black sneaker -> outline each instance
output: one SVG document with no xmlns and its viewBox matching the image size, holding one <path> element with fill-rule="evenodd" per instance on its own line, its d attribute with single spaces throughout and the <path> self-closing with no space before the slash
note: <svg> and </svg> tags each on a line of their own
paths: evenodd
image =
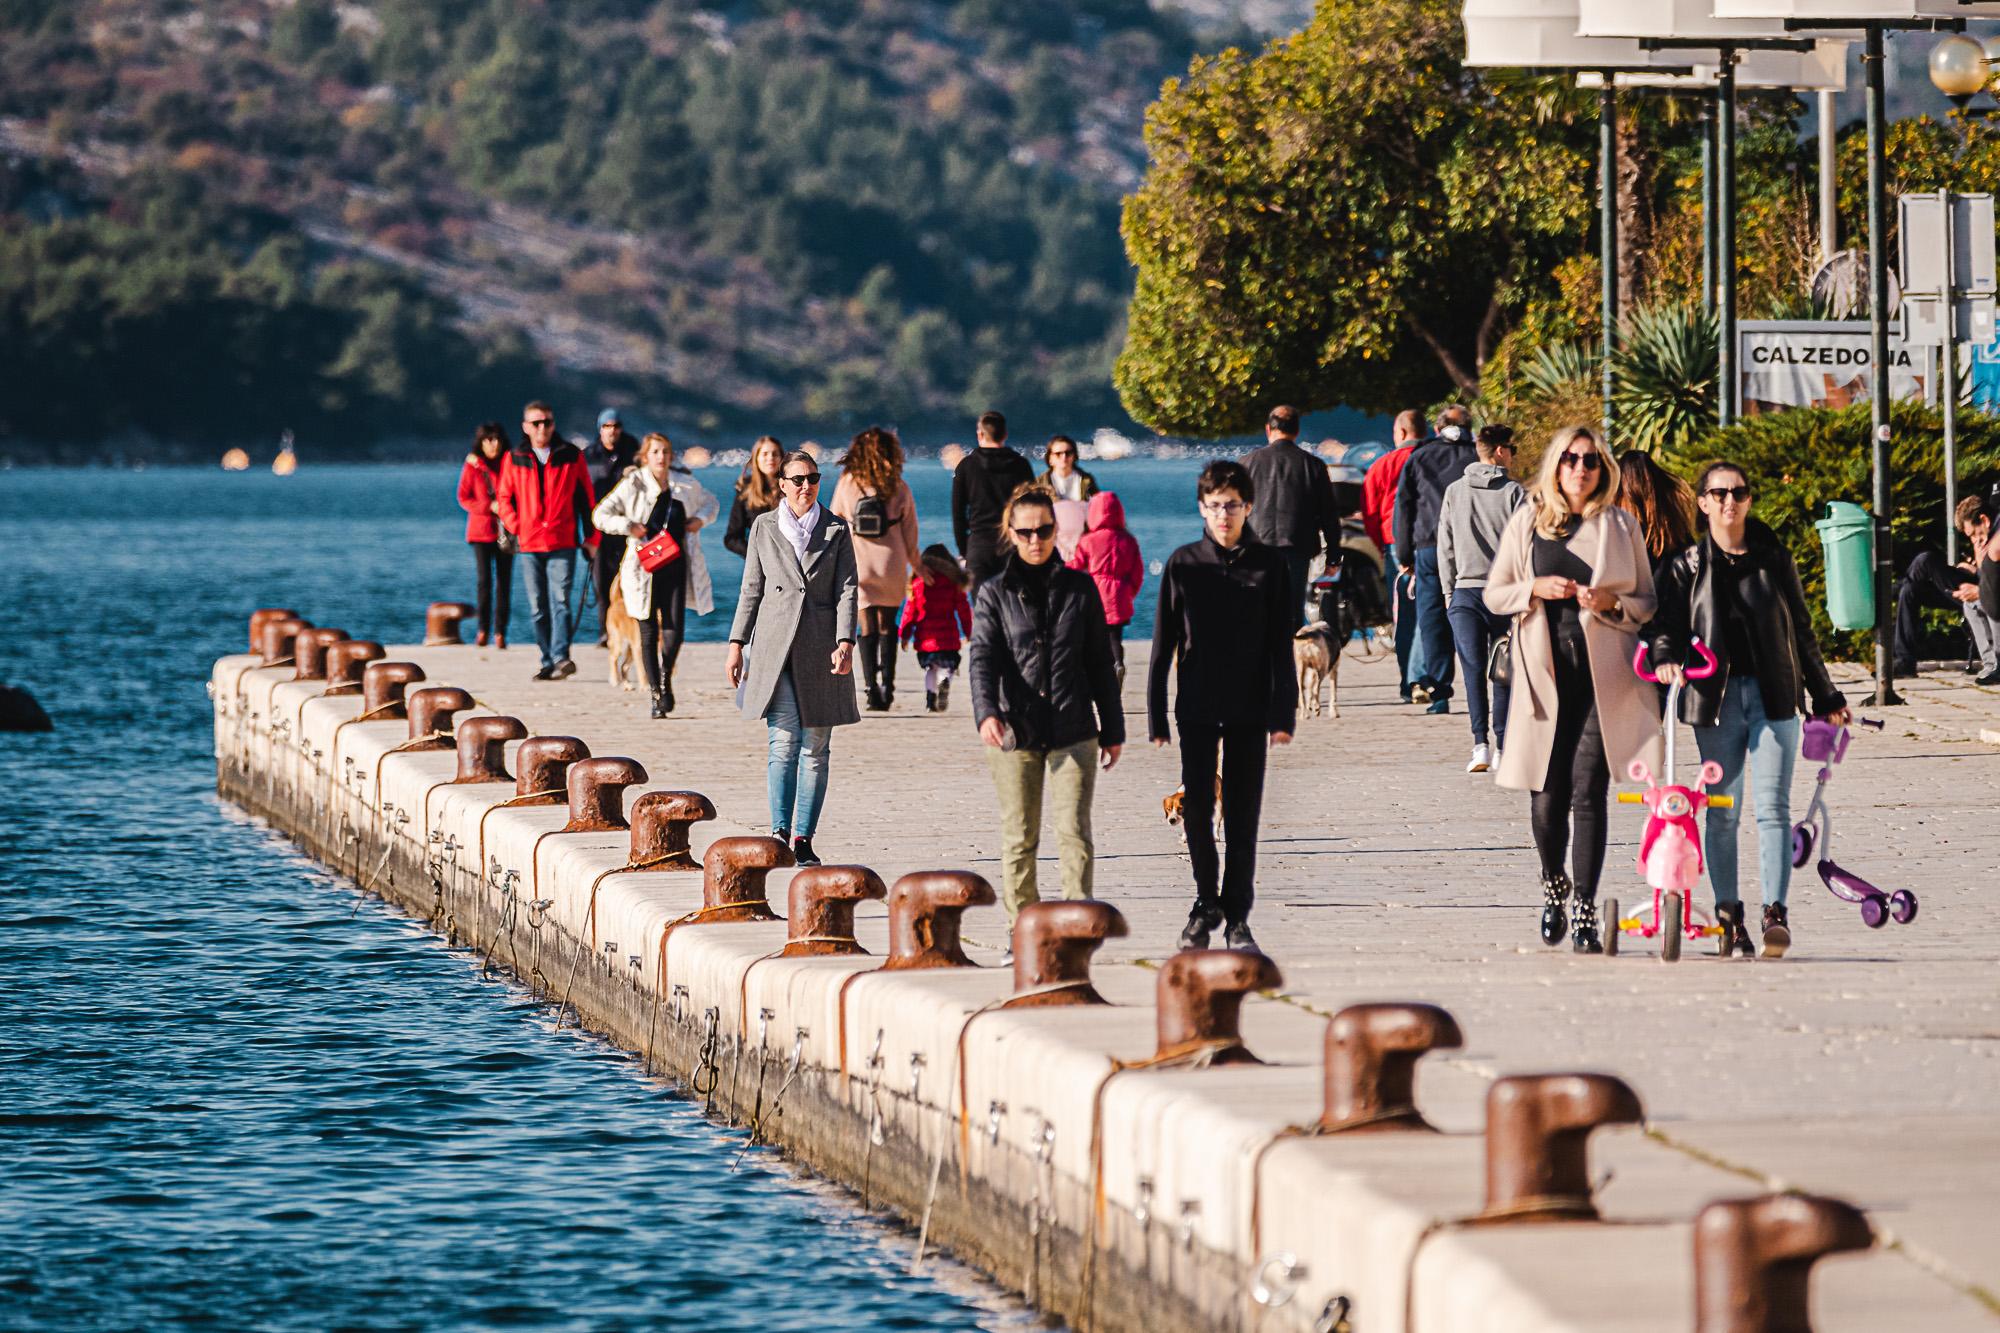
<svg viewBox="0 0 2000 1333">
<path fill-rule="evenodd" d="M 823 863 L 814 850 L 809 838 L 801 836 L 794 839 L 792 843 L 792 852 L 796 866 L 803 867 L 819 866 Z"/>
<path fill-rule="evenodd" d="M 926 691 L 926 711 L 934 713 L 939 711 L 936 691 Z"/>
<path fill-rule="evenodd" d="M 2000 685 L 2000 667 L 1976 677 L 1974 683 L 1980 686 L 1989 686 Z"/>
<path fill-rule="evenodd" d="M 886 711 L 887 705 L 882 694 L 876 687 L 871 686 L 867 688 L 864 707 L 866 711 L 875 712 Z"/>
<path fill-rule="evenodd" d="M 1178 947 L 1182 950 L 1208 949 L 1213 929 L 1222 922 L 1219 911 L 1197 905 L 1191 912 L 1186 925 L 1179 938 Z"/>
<path fill-rule="evenodd" d="M 1792 940 L 1786 907 L 1782 904 L 1768 904 L 1763 907 L 1762 920 L 1762 932 L 1763 956 L 1767 958 L 1781 958 L 1791 946 Z"/>
<path fill-rule="evenodd" d="M 1234 950 L 1262 953 L 1246 922 L 1229 923 L 1225 928 L 1225 947 Z"/>
<path fill-rule="evenodd" d="M 941 712 L 947 711 L 951 679 L 947 677 L 940 681 L 936 694 L 936 711 Z"/>
<path fill-rule="evenodd" d="M 556 663 L 552 670 L 551 679 L 565 679 L 576 674 L 577 670 L 576 664 L 567 657 Z"/>
<path fill-rule="evenodd" d="M 534 673 L 533 680 L 538 681 L 547 681 L 555 678 L 555 668 L 551 666 L 543 666 Z"/>
</svg>

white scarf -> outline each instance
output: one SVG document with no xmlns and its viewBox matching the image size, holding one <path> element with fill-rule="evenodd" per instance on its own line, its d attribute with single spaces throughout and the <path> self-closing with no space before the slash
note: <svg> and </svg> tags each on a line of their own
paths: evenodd
<svg viewBox="0 0 2000 1333">
<path fill-rule="evenodd" d="M 779 526 L 784 535 L 794 548 L 802 568 L 804 559 L 813 531 L 819 522 L 821 506 L 817 502 L 803 515 L 795 516 L 788 504 L 781 501 L 777 508 Z"/>
</svg>

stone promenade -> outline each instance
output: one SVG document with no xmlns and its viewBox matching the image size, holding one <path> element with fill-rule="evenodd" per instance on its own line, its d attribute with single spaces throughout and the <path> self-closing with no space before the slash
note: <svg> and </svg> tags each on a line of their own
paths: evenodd
<svg viewBox="0 0 2000 1333">
<path fill-rule="evenodd" d="M 1459 1018 L 1467 1047 L 1423 1062 L 1418 1101 L 1443 1129 L 1477 1132 L 1488 1080 L 1502 1074 L 1587 1069 L 1621 1075 L 1641 1094 L 1651 1127 L 1645 1134 L 1600 1133 L 1593 1161 L 1612 1174 L 1599 1196 L 1608 1219 L 1684 1219 L 1710 1199 L 1787 1187 L 1835 1195 L 1866 1208 L 1891 1252 L 1822 1264 L 1815 1304 L 1831 1328 L 2000 1328 L 2000 932 L 1990 911 L 2000 862 L 2000 747 L 1980 734 L 2000 728 L 2000 696 L 1951 673 L 1905 683 L 1906 707 L 1862 711 L 1888 720 L 1885 732 L 1859 731 L 1830 788 L 1839 860 L 1885 887 L 1914 889 L 1923 906 L 1914 924 L 1870 930 L 1807 869 L 1791 886 L 1796 949 L 1782 961 L 1717 960 L 1706 945 L 1665 966 L 1653 943 L 1631 939 L 1615 960 L 1544 949 L 1535 935 L 1539 893 L 1524 796 L 1462 771 L 1470 742 L 1462 713 L 1434 718 L 1396 701 L 1390 664 L 1345 662 L 1338 719 L 1303 720 L 1296 744 L 1274 753 L 1260 851 L 1257 936 L 1285 973 L 1284 995 L 1252 1005 L 1245 1026 L 1253 1048 L 1271 1060 L 1317 1066 L 1326 1015 L 1357 1000 L 1412 999 L 1441 1003 Z M 598 754 L 636 757 L 658 784 L 702 790 L 736 830 L 765 825 L 763 727 L 734 714 L 718 645 L 695 645 L 681 659 L 678 715 L 649 721 L 644 696 L 607 687 L 602 652 L 579 650 L 580 676 L 566 682 L 532 683 L 533 649 L 390 648 L 541 734 L 576 734 Z M 998 881 L 996 811 L 960 679 L 946 717 L 923 713 L 920 675 L 905 655 L 896 710 L 836 732 L 832 783 L 817 847 L 828 861 L 868 863 L 888 879 L 918 868 L 971 868 Z M 1107 965 L 1168 956 L 1191 898 L 1186 860 L 1160 806 L 1178 782 L 1175 755 L 1143 744 L 1144 646 L 1134 645 L 1125 701 L 1135 744 L 1097 787 L 1097 895 L 1123 909 L 1132 933 L 1100 954 L 1100 985 L 1115 1002 L 1150 1003 L 1151 972 Z M 1634 903 L 1642 887 L 1632 867 L 1645 810 L 1616 804 L 1604 893 Z M 1685 1282 L 1686 1252 L 1650 1258 L 1636 1241 L 1607 1260 L 1630 1270 L 1635 1303 L 1661 1282 L 1654 1266 Z M 1006 925 L 998 908 L 968 914 L 965 930 L 981 961 L 997 961 Z M 1565 1246 L 1526 1246 L 1509 1262 L 1561 1271 Z M 1801 762 L 1792 807 L 1804 811 L 1817 768 Z M 879 950 L 884 918 L 872 905 L 859 934 Z M 1051 834 L 1042 867 L 1045 894 L 1059 885 Z M 1745 811 L 1745 881 L 1755 880 L 1750 811 Z M 1860 671 L 1839 671 L 1854 698 L 1867 694 Z M 1691 776 L 1692 737 L 1682 730 L 1682 776 Z"/>
</svg>

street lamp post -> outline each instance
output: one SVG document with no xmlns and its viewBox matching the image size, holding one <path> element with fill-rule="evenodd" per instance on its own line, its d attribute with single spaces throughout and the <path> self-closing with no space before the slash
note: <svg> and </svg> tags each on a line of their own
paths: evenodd
<svg viewBox="0 0 2000 1333">
<path fill-rule="evenodd" d="M 1955 520 L 1957 501 L 1957 421 L 1959 401 L 1958 349 L 1956 324 L 1958 291 L 1954 288 L 1944 294 L 1945 340 L 1937 355 L 1937 381 L 1943 422 L 1943 462 L 1946 522 L 1945 543 L 1947 563 L 1956 562 L 1959 535 Z M 1992 73 L 1985 45 L 1961 33 L 1944 38 L 1932 49 L 1927 63 L 1932 83 L 1953 102 L 1960 112 L 1971 114 L 1970 100 L 1989 85 Z M 1946 220 L 1946 275 L 1955 273 L 1951 253 L 1951 195 L 1941 191 Z"/>
</svg>

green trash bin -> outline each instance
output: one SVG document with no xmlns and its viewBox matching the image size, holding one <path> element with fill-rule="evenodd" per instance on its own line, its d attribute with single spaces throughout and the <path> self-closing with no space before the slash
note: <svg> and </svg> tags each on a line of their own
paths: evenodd
<svg viewBox="0 0 2000 1333">
<path fill-rule="evenodd" d="M 1849 502 L 1828 502 L 1825 516 L 1814 524 L 1822 542 L 1828 615 L 1834 626 L 1843 630 L 1860 630 L 1874 627 L 1873 564 L 1873 521 L 1866 508 Z"/>
</svg>

